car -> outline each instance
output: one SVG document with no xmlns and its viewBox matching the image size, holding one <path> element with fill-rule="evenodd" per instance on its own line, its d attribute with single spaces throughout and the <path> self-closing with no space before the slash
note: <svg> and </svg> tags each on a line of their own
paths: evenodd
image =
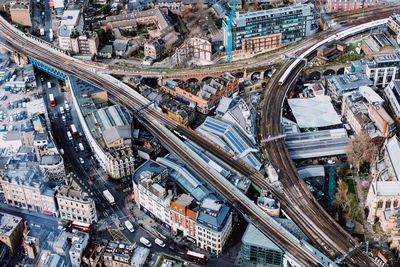
<svg viewBox="0 0 400 267">
<path fill-rule="evenodd" d="M 64 155 L 64 149 L 60 148 L 62 149 L 59 150 L 61 155 Z"/>
<path fill-rule="evenodd" d="M 152 246 L 151 242 L 147 239 L 143 237 L 141 237 L 139 241 L 144 245 L 149 248 Z"/>
<path fill-rule="evenodd" d="M 158 238 L 155 238 L 155 243 L 159 246 L 163 248 L 166 246 L 165 242 Z"/>
<path fill-rule="evenodd" d="M 89 175 L 88 177 L 90 181 L 94 181 L 94 176 L 93 175 Z"/>
<path fill-rule="evenodd" d="M 79 162 L 83 165 L 85 163 L 82 157 L 79 157 Z"/>
<path fill-rule="evenodd" d="M 76 145 L 74 148 L 75 152 L 79 152 L 79 149 Z"/>
</svg>

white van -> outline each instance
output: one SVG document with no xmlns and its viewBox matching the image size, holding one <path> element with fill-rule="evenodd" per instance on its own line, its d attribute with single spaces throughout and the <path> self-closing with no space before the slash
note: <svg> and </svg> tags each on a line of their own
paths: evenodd
<svg viewBox="0 0 400 267">
<path fill-rule="evenodd" d="M 162 239 L 156 238 L 155 241 L 156 244 L 161 247 L 165 247 L 167 245 L 163 242 L 165 241 L 160 240 Z"/>
<path fill-rule="evenodd" d="M 152 246 L 151 242 L 145 238 L 143 237 L 141 237 L 139 241 L 144 245 L 149 248 Z"/>
<path fill-rule="evenodd" d="M 127 227 L 127 230 L 131 231 L 129 232 L 134 232 L 135 230 L 132 224 L 129 220 L 127 220 L 124 222 L 126 229 Z"/>
</svg>

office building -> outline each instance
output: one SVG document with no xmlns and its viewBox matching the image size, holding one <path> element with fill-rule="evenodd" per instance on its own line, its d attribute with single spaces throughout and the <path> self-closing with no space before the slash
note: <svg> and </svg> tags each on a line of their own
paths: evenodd
<svg viewBox="0 0 400 267">
<path fill-rule="evenodd" d="M 219 201 L 207 198 L 202 203 L 199 210 L 197 220 L 197 233 L 196 240 L 197 246 L 214 254 L 219 255 L 221 254 L 225 244 L 232 230 L 232 211 L 227 205 L 223 204 Z"/>
<path fill-rule="evenodd" d="M 359 72 L 354 73 L 337 75 L 333 75 L 325 77 L 326 87 L 326 93 L 331 97 L 333 101 L 337 103 L 341 102 L 343 94 L 352 92 L 358 90 L 362 86 L 372 86 L 373 82 L 364 74 Z"/>
<path fill-rule="evenodd" d="M 64 179 L 66 175 L 65 170 L 63 159 L 60 155 L 56 154 L 52 155 L 45 155 L 41 157 L 39 167 L 43 174 L 44 174 L 44 179 L 46 180 L 59 179 Z"/>
<path fill-rule="evenodd" d="M 133 177 L 133 190 L 135 193 L 135 200 L 139 208 L 159 222 L 163 223 L 166 227 L 170 227 L 171 223 L 170 214 L 170 204 L 172 197 L 172 191 L 166 189 L 166 184 L 167 172 L 166 168 L 153 161 L 147 161 L 144 166 L 136 171 Z M 138 194 L 136 197 L 136 191 Z"/>
<path fill-rule="evenodd" d="M 265 266 L 278 267 L 283 266 L 283 260 L 284 252 L 277 246 L 267 237 L 253 225 L 249 224 L 247 227 L 245 232 L 242 237 L 242 248 L 241 255 L 245 264 L 247 265 L 256 264 L 261 266 Z"/>
<path fill-rule="evenodd" d="M 65 10 L 61 19 L 60 25 L 58 29 L 58 33 L 59 45 L 61 49 L 66 50 L 70 50 L 72 49 L 71 42 L 71 34 L 74 32 L 82 32 L 84 27 L 84 23 L 83 16 L 80 9 L 76 9 L 78 10 Z"/>
<path fill-rule="evenodd" d="M 82 232 L 78 232 L 73 238 L 72 236 L 71 245 L 71 246 L 69 250 L 69 256 L 71 263 L 72 267 L 78 267 L 82 266 L 81 261 L 82 256 L 88 244 L 89 240 L 89 234 Z"/>
<path fill-rule="evenodd" d="M 390 16 L 387 23 L 388 28 L 390 29 L 395 36 L 398 44 L 399 43 L 400 45 L 400 15 L 396 14 Z"/>
<path fill-rule="evenodd" d="M 273 9 L 242 13 L 236 13 L 232 23 L 232 50 L 243 50 L 249 52 L 259 52 L 273 49 L 279 47 L 283 44 L 298 41 L 315 33 L 318 29 L 318 16 L 314 9 L 311 5 L 296 5 Z M 225 20 L 223 24 L 224 43 L 225 47 L 228 45 L 228 26 Z"/>
<path fill-rule="evenodd" d="M 20 248 L 22 244 L 23 231 L 24 227 L 23 218 L 15 216 L 4 213 L 0 213 L 0 242 L 6 245 L 10 253 L 13 254 L 20 251 Z"/>
<path fill-rule="evenodd" d="M 72 181 L 72 178 L 68 178 L 66 181 L 67 184 L 61 186 L 58 190 L 55 196 L 58 204 L 61 219 L 68 220 L 77 221 L 87 223 L 92 223 L 97 222 L 97 214 L 94 199 L 91 198 L 88 193 L 83 191 L 79 186 Z M 67 180 L 71 179 L 71 181 Z"/>
</svg>

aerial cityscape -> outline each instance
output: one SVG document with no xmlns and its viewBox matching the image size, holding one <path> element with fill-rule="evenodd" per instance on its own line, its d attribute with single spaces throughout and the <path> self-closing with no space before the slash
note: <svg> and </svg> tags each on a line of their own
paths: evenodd
<svg viewBox="0 0 400 267">
<path fill-rule="evenodd" d="M 0 0 L 0 267 L 180 267 L 184 266 L 251 267 L 400 267 L 400 0 L 34 0 Z"/>
</svg>

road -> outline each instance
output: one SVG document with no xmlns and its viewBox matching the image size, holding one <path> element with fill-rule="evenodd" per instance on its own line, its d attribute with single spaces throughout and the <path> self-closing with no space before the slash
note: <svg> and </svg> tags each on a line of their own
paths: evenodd
<svg viewBox="0 0 400 267">
<path fill-rule="evenodd" d="M 3 21 L 0 26 L 5 33 L 6 45 L 7 46 L 23 52 L 41 60 L 52 66 L 64 71 L 65 73 L 77 75 L 95 85 L 103 88 L 112 94 L 122 103 L 133 109 L 138 109 L 146 102 L 132 92 L 127 90 L 123 85 L 116 82 L 104 75 L 98 75 L 89 64 L 82 63 L 58 52 L 54 52 L 44 45 L 41 45 L 23 36 Z M 242 199 L 243 195 L 233 193 L 226 189 L 221 192 L 222 188 L 216 191 L 237 201 L 236 207 L 241 213 L 245 211 L 257 226 L 273 240 L 282 245 L 285 250 L 293 254 L 295 258 L 306 265 L 314 266 L 320 264 L 297 244 L 290 240 L 273 225 L 257 213 L 257 211 L 247 206 L 242 207 L 240 202 L 247 201 Z M 186 153 L 182 153 L 182 149 L 179 145 L 170 143 L 170 140 L 166 140 L 165 133 L 161 132 L 155 126 L 159 126 L 160 122 L 170 129 L 177 127 L 176 123 L 169 120 L 157 112 L 151 109 L 147 109 L 147 112 L 143 116 L 147 126 L 155 136 L 162 140 L 167 147 L 183 158 L 186 162 L 190 162 L 190 167 L 200 173 L 209 184 L 217 184 L 222 182 L 215 178 L 213 174 L 206 170 L 200 162 L 194 161 L 192 155 Z M 296 221 L 301 220 L 310 221 L 311 219 L 299 213 Z M 319 238 L 314 236 L 313 241 L 318 244 L 325 243 Z M 48 56 L 49 52 L 53 53 L 51 58 Z M 315 41 L 314 42 L 318 41 L 318 37 Z"/>
</svg>

